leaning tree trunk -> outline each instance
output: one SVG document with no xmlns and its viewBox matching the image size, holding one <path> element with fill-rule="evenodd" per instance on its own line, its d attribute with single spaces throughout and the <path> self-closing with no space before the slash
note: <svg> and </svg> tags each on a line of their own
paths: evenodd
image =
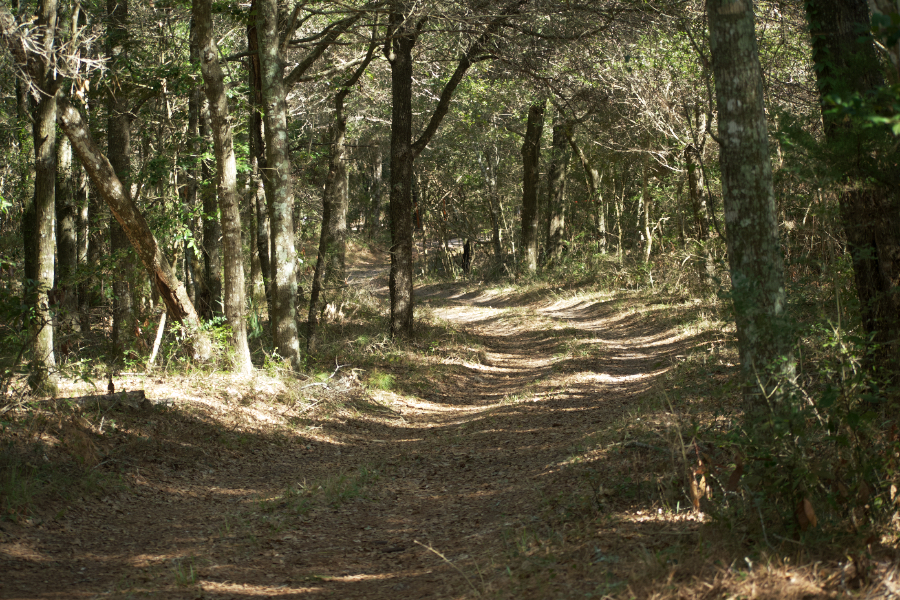
<svg viewBox="0 0 900 600">
<path fill-rule="evenodd" d="M 231 339 L 235 355 L 234 366 L 237 372 L 247 374 L 253 369 L 248 342 L 246 325 L 245 280 L 242 252 L 241 223 L 237 185 L 237 174 L 231 123 L 224 81 L 224 74 L 218 62 L 218 49 L 212 35 L 211 0 L 193 0 L 193 14 L 200 53 L 200 63 L 209 105 L 210 121 L 213 137 L 217 168 L 216 183 L 222 230 L 224 257 L 224 311 L 231 330 Z"/>
<path fill-rule="evenodd" d="M 550 163 L 548 170 L 548 202 L 546 235 L 547 243 L 547 261 L 551 263 L 559 260 L 562 256 L 565 242 L 564 238 L 566 211 L 566 186 L 569 158 L 566 130 L 567 126 L 562 120 L 561 115 L 557 115 L 553 127 L 552 145 Z"/>
<path fill-rule="evenodd" d="M 68 101 L 61 99 L 57 116 L 59 124 L 71 142 L 74 152 L 79 158 L 99 195 L 107 202 L 113 215 L 122 227 L 145 268 L 149 271 L 166 306 L 170 317 L 184 324 L 187 336 L 192 341 L 195 358 L 206 361 L 211 355 L 211 344 L 205 332 L 201 331 L 199 318 L 182 283 L 178 280 L 144 218 L 128 194 L 109 161 L 97 148 L 84 121 L 79 113 Z"/>
<path fill-rule="evenodd" d="M 279 51 L 278 20 L 278 0 L 260 0 L 258 4 L 257 25 L 265 123 L 266 157 L 271 193 L 269 200 L 272 253 L 272 271 L 274 310 L 271 318 L 274 342 L 279 355 L 296 370 L 301 370 L 301 362 L 295 300 L 297 295 L 297 285 L 295 264 L 297 259 L 294 243 L 293 212 L 293 196 L 290 164 L 288 152 L 287 110 L 283 71 L 284 63 Z"/>
<path fill-rule="evenodd" d="M 522 220 L 522 246 L 524 254 L 524 263 L 527 270 L 533 273 L 537 271 L 539 237 L 538 233 L 540 213 L 538 188 L 540 177 L 540 147 L 544 120 L 545 102 L 541 101 L 532 105 L 529 109 L 525 136 L 521 152 L 523 160 L 523 196 L 521 216 Z"/>
<path fill-rule="evenodd" d="M 877 346 L 876 361 L 889 365 L 895 374 L 900 357 L 900 292 L 900 194 L 896 191 L 900 175 L 896 166 L 895 141 L 884 131 L 855 125 L 851 120 L 830 115 L 826 109 L 826 98 L 834 95 L 848 97 L 854 94 L 864 97 L 883 85 L 880 65 L 871 36 L 860 34 L 870 28 L 869 6 L 865 0 L 810 0 L 806 3 L 812 39 L 813 55 L 821 98 L 826 140 L 832 152 L 833 168 L 844 176 L 838 196 L 841 216 L 852 260 L 864 328 Z M 896 22 L 898 12 L 887 15 Z"/>
<path fill-rule="evenodd" d="M 753 429 L 770 420 L 770 407 L 776 410 L 786 402 L 795 377 L 791 330 L 787 316 L 783 269 L 769 153 L 761 68 L 758 57 L 752 3 L 731 0 L 707 0 L 711 51 L 715 81 L 723 192 L 724 198 L 728 249 L 746 408 L 746 423 Z"/>
</svg>

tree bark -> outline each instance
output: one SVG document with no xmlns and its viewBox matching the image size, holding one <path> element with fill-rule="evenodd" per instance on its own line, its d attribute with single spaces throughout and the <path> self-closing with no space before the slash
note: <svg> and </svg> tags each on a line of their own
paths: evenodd
<svg viewBox="0 0 900 600">
<path fill-rule="evenodd" d="M 206 360 L 211 356 L 211 345 L 207 336 L 200 328 L 199 318 L 182 284 L 177 278 L 142 215 L 131 199 L 107 158 L 98 150 L 80 114 L 67 100 L 60 99 L 57 117 L 60 125 L 72 144 L 73 150 L 85 168 L 98 193 L 108 204 L 114 217 L 122 227 L 143 264 L 151 274 L 172 318 L 184 324 L 188 338 L 192 341 L 195 359 Z"/>
<path fill-rule="evenodd" d="M 269 176 L 271 193 L 269 197 L 272 256 L 271 270 L 274 287 L 273 297 L 275 310 L 271 317 L 274 342 L 279 355 L 296 370 L 301 370 L 301 362 L 295 302 L 297 291 L 296 271 L 295 266 L 297 258 L 294 243 L 293 212 L 293 195 L 288 147 L 286 94 L 284 82 L 284 62 L 279 51 L 277 0 L 258 0 L 257 26 L 265 123 L 266 166 Z"/>
<path fill-rule="evenodd" d="M 221 245 L 222 230 L 219 218 L 216 197 L 216 187 L 209 184 L 212 174 L 210 160 L 202 159 L 200 166 L 203 184 L 200 190 L 203 212 L 202 220 L 204 267 L 204 296 L 202 304 L 201 316 L 208 320 L 222 314 L 222 268 Z M 199 138 L 204 145 L 211 130 L 208 102 L 204 96 L 201 101 L 199 128 Z"/>
<path fill-rule="evenodd" d="M 411 336 L 413 331 L 413 284 L 412 261 L 413 225 L 412 178 L 414 156 L 412 146 L 412 49 L 416 42 L 417 34 L 405 21 L 403 13 L 393 12 L 390 17 L 393 34 L 389 59 L 391 67 L 392 113 L 390 163 L 390 196 L 391 262 L 389 281 L 391 311 L 390 324 L 391 336 Z"/>
<path fill-rule="evenodd" d="M 825 98 L 832 95 L 847 97 L 854 94 L 864 97 L 884 84 L 879 61 L 870 35 L 859 33 L 870 30 L 869 7 L 865 0 L 810 0 L 806 3 L 812 42 L 814 63 L 821 97 L 826 139 L 832 153 L 833 169 L 841 173 L 839 197 L 840 212 L 852 260 L 864 328 L 876 345 L 876 363 L 893 364 L 894 370 L 900 359 L 900 248 L 900 195 L 896 188 L 900 182 L 893 139 L 879 129 L 863 128 L 844 118 L 828 115 Z"/>
<path fill-rule="evenodd" d="M 643 154 L 642 168 L 641 209 L 643 248 L 643 263 L 648 265 L 652 249 L 652 228 L 653 228 L 650 211 L 652 203 L 652 199 L 649 188 L 649 154 Z"/>
<path fill-rule="evenodd" d="M 779 239 L 764 104 L 762 75 L 758 55 L 752 3 L 746 0 L 706 0 L 718 114 L 718 134 L 728 249 L 746 408 L 745 417 L 750 429 L 769 421 L 769 411 L 787 400 L 795 379 L 791 329 L 787 318 L 782 256 Z"/>
<path fill-rule="evenodd" d="M 606 204 L 603 198 L 601 186 L 602 178 L 598 169 L 593 166 L 583 150 L 575 141 L 574 136 L 569 134 L 568 138 L 571 147 L 578 157 L 584 171 L 589 191 L 590 202 L 596 205 L 597 215 L 597 219 L 596 224 L 598 236 L 598 246 L 601 253 L 605 254 L 607 250 L 607 226 L 606 217 L 607 209 Z"/>
<path fill-rule="evenodd" d="M 553 125 L 551 154 L 547 177 L 548 181 L 548 202 L 546 236 L 547 244 L 547 262 L 552 263 L 558 261 L 562 256 L 565 244 L 564 234 L 565 230 L 566 206 L 566 186 L 569 158 L 566 130 L 567 125 L 558 114 Z"/>
<path fill-rule="evenodd" d="M 545 106 L 545 101 L 541 101 L 530 106 L 527 119 L 526 132 L 521 152 L 523 161 L 523 196 L 521 216 L 522 220 L 522 244 L 525 268 L 532 273 L 537 272 L 539 243 L 538 237 L 540 212 L 538 188 L 540 177 L 540 147 L 543 130 Z"/>
<path fill-rule="evenodd" d="M 123 185 L 123 191 L 130 200 L 131 194 L 131 138 L 129 108 L 123 89 L 110 84 L 106 101 L 107 107 L 107 155 L 116 175 Z M 107 59 L 115 80 L 121 81 L 127 71 L 127 46 L 129 42 L 128 23 L 128 0 L 107 0 L 107 14 L 108 18 L 106 48 Z M 132 271 L 130 260 L 123 256 L 114 283 L 112 342 L 115 352 L 120 355 L 132 330 L 131 326 L 134 319 L 130 287 Z M 112 219 L 109 225 L 111 254 L 125 255 L 129 249 L 128 237 L 116 220 Z"/>
<path fill-rule="evenodd" d="M 256 223 L 256 245 L 254 249 L 257 254 L 264 284 L 268 313 L 271 317 L 274 313 L 272 278 L 269 213 L 266 190 L 268 185 L 267 167 L 263 137 L 262 96 L 262 85 L 257 28 L 255 14 L 258 8 L 258 0 L 251 0 L 251 16 L 248 20 L 247 30 L 249 61 L 249 83 L 250 109 L 248 126 L 251 169 L 252 169 L 251 188 L 252 201 L 255 205 Z"/>
<path fill-rule="evenodd" d="M 497 174 L 500 157 L 495 148 L 492 153 L 490 146 L 487 151 L 478 154 L 479 162 L 487 190 L 486 198 L 492 233 L 492 244 L 496 258 L 501 261 L 503 255 L 501 231 L 500 226 L 500 203 Z"/>
<path fill-rule="evenodd" d="M 224 84 L 224 74 L 218 62 L 218 49 L 212 35 L 211 0 L 193 0 L 193 16 L 196 26 L 195 32 L 200 53 L 200 63 L 209 105 L 210 118 L 217 168 L 216 181 L 223 239 L 225 287 L 223 297 L 225 314 L 231 330 L 231 340 L 234 352 L 234 368 L 238 373 L 249 374 L 253 367 L 248 343 L 246 323 L 245 278 L 242 253 L 241 224 L 237 186 L 237 173 L 231 122 Z"/>
<path fill-rule="evenodd" d="M 65 328 L 78 328 L 78 323 L 75 317 L 75 311 L 78 305 L 77 288 L 72 282 L 78 263 L 78 246 L 77 226 L 78 216 L 75 201 L 75 171 L 72 159 L 71 145 L 65 136 L 61 136 L 57 144 L 56 204 L 57 240 L 57 266 L 55 276 L 55 286 L 61 299 L 57 312 L 59 325 L 65 323 Z"/>
</svg>

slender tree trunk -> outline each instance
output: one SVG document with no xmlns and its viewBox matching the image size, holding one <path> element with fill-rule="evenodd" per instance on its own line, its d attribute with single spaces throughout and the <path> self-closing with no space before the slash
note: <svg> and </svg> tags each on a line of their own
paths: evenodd
<svg viewBox="0 0 900 600">
<path fill-rule="evenodd" d="M 68 139 L 63 136 L 58 140 L 57 149 L 56 208 L 57 230 L 57 255 L 56 288 L 66 295 L 65 307 L 70 312 L 77 304 L 77 289 L 71 285 L 71 279 L 75 273 L 78 261 L 78 245 L 77 224 L 78 218 L 75 195 L 76 188 L 75 169 L 72 160 L 72 150 Z"/>
<path fill-rule="evenodd" d="M 642 192 L 641 196 L 642 208 L 642 237 L 644 238 L 643 251 L 643 263 L 648 265 L 652 249 L 652 223 L 650 210 L 652 199 L 649 188 L 649 155 L 645 153 L 643 157 L 642 174 Z"/>
<path fill-rule="evenodd" d="M 249 124 L 249 136 L 250 158 L 252 172 L 251 183 L 251 201 L 255 204 L 256 223 L 255 249 L 263 279 L 269 318 L 274 314 L 274 307 L 272 281 L 269 211 L 266 188 L 272 188 L 267 182 L 267 167 L 263 134 L 262 99 L 262 83 L 256 17 L 252 16 L 248 20 L 247 30 L 249 58 L 249 91 L 250 101 Z M 258 9 L 258 0 L 253 0 L 251 4 L 251 15 L 255 14 Z"/>
<path fill-rule="evenodd" d="M 532 105 L 529 109 L 525 137 L 521 152 L 523 160 L 523 197 L 521 217 L 522 221 L 522 244 L 525 268 L 532 273 L 537 271 L 539 243 L 538 239 L 540 212 L 538 188 L 540 177 L 540 147 L 543 129 L 545 106 L 545 100 Z"/>
<path fill-rule="evenodd" d="M 77 268 L 84 269 L 90 262 L 91 245 L 90 208 L 93 198 L 89 190 L 89 181 L 83 167 L 79 163 L 76 167 L 76 185 L 75 200 L 77 220 Z M 91 304 L 90 299 L 90 280 L 82 277 L 78 287 L 77 292 L 80 326 L 81 331 L 86 332 L 90 330 L 90 320 L 89 309 Z"/>
<path fill-rule="evenodd" d="M 490 147 L 485 152 L 478 154 L 479 163 L 487 190 L 486 197 L 489 216 L 491 224 L 492 238 L 492 243 L 495 255 L 498 260 L 502 259 L 503 252 L 502 247 L 502 240 L 500 230 L 499 200 L 497 174 L 498 165 L 493 160 L 496 153 L 491 153 Z M 496 156 L 498 163 L 500 156 Z"/>
<path fill-rule="evenodd" d="M 729 0 L 707 0 L 711 51 L 715 81 L 720 153 L 729 257 L 748 426 L 754 428 L 770 422 L 770 410 L 777 410 L 788 398 L 795 378 L 791 330 L 787 316 L 782 257 L 779 239 L 764 104 L 762 75 L 758 55 L 752 3 Z"/>
<path fill-rule="evenodd" d="M 158 245 L 143 216 L 135 205 L 107 159 L 97 148 L 86 125 L 77 110 L 65 100 L 61 100 L 57 117 L 61 127 L 72 143 L 73 150 L 85 168 L 98 193 L 108 204 L 113 215 L 126 233 L 142 263 L 151 274 L 172 318 L 184 324 L 187 335 L 193 345 L 195 359 L 206 360 L 211 356 L 211 345 L 207 336 L 200 328 L 199 318 L 182 283 L 178 279 Z"/>
<path fill-rule="evenodd" d="M 832 152 L 833 169 L 844 175 L 838 195 L 840 211 L 852 261 L 865 331 L 872 336 L 877 348 L 875 363 L 890 364 L 895 372 L 900 361 L 900 240 L 900 195 L 897 191 L 898 173 L 894 140 L 881 130 L 857 126 L 852 121 L 830 115 L 825 109 L 825 98 L 832 95 L 847 97 L 854 94 L 864 97 L 884 84 L 878 58 L 871 37 L 863 32 L 870 30 L 869 6 L 865 0 L 810 0 L 806 3 L 813 44 L 813 59 L 823 106 L 826 139 Z M 900 16 L 894 8 L 889 17 L 895 20 Z"/>
<path fill-rule="evenodd" d="M 32 323 L 32 358 L 28 382 L 34 394 L 42 396 L 51 396 L 57 393 L 54 348 L 54 327 L 50 310 L 49 293 L 54 284 L 55 232 L 55 192 L 57 168 L 56 134 L 55 121 L 57 109 L 57 92 L 59 84 L 55 71 L 48 57 L 41 57 L 40 78 L 37 82 L 40 98 L 33 112 L 33 142 L 35 155 L 34 220 L 33 263 L 34 285 L 30 303 L 34 312 Z M 49 56 L 54 52 L 57 21 L 57 5 L 55 0 L 41 0 L 38 7 L 36 23 L 39 35 Z"/>
<path fill-rule="evenodd" d="M 561 257 L 565 246 L 566 188 L 569 157 L 566 131 L 567 125 L 558 114 L 553 125 L 552 145 L 550 163 L 548 170 L 548 202 L 546 236 L 547 242 L 547 260 L 551 263 L 558 261 Z"/>
<path fill-rule="evenodd" d="M 265 124 L 266 168 L 268 172 L 271 191 L 269 197 L 272 252 L 272 269 L 274 312 L 271 317 L 274 342 L 280 356 L 288 361 L 293 369 L 300 371 L 301 366 L 295 300 L 297 295 L 296 264 L 297 259 L 294 242 L 293 213 L 293 195 L 288 147 L 286 94 L 284 82 L 284 62 L 279 51 L 277 0 L 258 0 L 257 26 Z"/>
<path fill-rule="evenodd" d="M 416 42 L 416 35 L 405 21 L 402 13 L 391 13 L 391 27 L 394 32 L 390 57 L 392 92 L 392 116 L 390 162 L 390 195 L 391 263 L 390 274 L 391 336 L 411 336 L 413 331 L 413 279 L 412 256 L 413 214 L 412 185 L 412 172 L 414 157 L 412 146 L 412 50 Z"/>
<path fill-rule="evenodd" d="M 202 225 L 203 235 L 204 269 L 204 276 L 206 295 L 202 304 L 203 309 L 201 316 L 207 319 L 223 314 L 222 295 L 222 268 L 221 245 L 222 232 L 221 223 L 218 217 L 218 209 L 216 195 L 217 191 L 215 185 L 211 183 L 212 171 L 209 160 L 201 160 L 201 174 L 203 183 L 200 191 L 203 209 Z M 204 97 L 201 101 L 199 132 L 201 140 L 207 140 L 210 133 L 210 119 L 208 102 Z"/>
<path fill-rule="evenodd" d="M 218 48 L 212 36 L 211 0 L 193 0 L 193 14 L 200 53 L 200 63 L 208 101 L 217 167 L 216 179 L 223 240 L 225 289 L 223 294 L 225 314 L 231 330 L 231 341 L 235 355 L 233 364 L 236 372 L 247 374 L 253 369 L 248 342 L 246 324 L 245 280 L 242 252 L 241 223 L 237 185 L 237 173 L 230 115 L 224 83 L 224 75 L 218 62 Z"/>
<path fill-rule="evenodd" d="M 382 215 L 382 196 L 383 184 L 382 180 L 383 164 L 383 152 L 380 144 L 376 140 L 373 155 L 372 171 L 371 169 L 369 190 L 370 194 L 370 209 L 366 224 L 367 235 L 370 239 L 374 237 L 381 225 Z"/>
<path fill-rule="evenodd" d="M 602 177 L 599 171 L 592 164 L 582 149 L 575 141 L 574 137 L 570 134 L 568 138 L 571 148 L 578 157 L 584 171 L 589 191 L 590 202 L 596 205 L 597 215 L 597 221 L 596 225 L 599 238 L 598 243 L 599 249 L 601 253 L 605 254 L 607 247 L 607 230 L 606 215 L 607 209 L 601 190 Z"/>
</svg>

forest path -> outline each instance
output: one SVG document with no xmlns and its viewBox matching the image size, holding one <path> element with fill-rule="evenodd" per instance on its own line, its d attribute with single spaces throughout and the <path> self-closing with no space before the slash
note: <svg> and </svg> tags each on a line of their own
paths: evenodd
<svg viewBox="0 0 900 600">
<path fill-rule="evenodd" d="M 265 393 L 266 383 L 208 382 L 187 399 L 185 410 L 139 418 L 110 445 L 110 456 L 124 457 L 126 490 L 76 502 L 47 522 L 4 527 L 0 557 L 11 568 L 0 579 L 0 598 L 181 598 L 314 597 L 396 599 L 469 597 L 486 591 L 517 550 L 528 549 L 528 536 L 559 491 L 571 488 L 566 466 L 579 453 L 578 446 L 596 430 L 621 420 L 684 348 L 685 339 L 613 298 L 582 297 L 575 291 L 533 296 L 447 284 L 419 287 L 416 292 L 421 307 L 481 348 L 454 343 L 451 354 L 408 372 L 395 372 L 397 391 L 347 395 L 347 410 L 312 420 L 294 411 L 291 431 L 251 428 L 238 416 L 229 422 L 228 411 L 256 412 L 260 423 L 289 413 L 281 405 L 269 411 L 251 397 Z M 577 565 L 554 564 L 565 587 L 552 597 L 583 597 L 603 582 Z M 384 295 L 385 267 L 377 262 L 357 264 L 350 281 Z M 151 397 L 173 394 L 163 381 L 140 381 Z M 220 397 L 218 418 L 204 411 Z M 529 597 L 549 597 L 544 590 Z"/>
</svg>

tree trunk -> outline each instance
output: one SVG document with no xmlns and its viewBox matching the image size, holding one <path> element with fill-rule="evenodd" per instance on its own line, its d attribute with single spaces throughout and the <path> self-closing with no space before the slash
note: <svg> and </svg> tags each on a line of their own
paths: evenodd
<svg viewBox="0 0 900 600">
<path fill-rule="evenodd" d="M 501 260 L 503 255 L 502 240 L 500 229 L 500 222 L 501 218 L 499 213 L 500 207 L 498 188 L 497 171 L 499 167 L 499 153 L 490 151 L 490 146 L 486 152 L 478 154 L 479 162 L 487 189 L 486 199 L 491 225 L 493 250 L 497 259 Z"/>
<path fill-rule="evenodd" d="M 584 171 L 589 191 L 590 202 L 596 204 L 597 216 L 597 220 L 596 225 L 599 238 L 598 241 L 599 251 L 605 255 L 607 246 L 607 230 L 606 215 L 607 209 L 603 198 L 601 186 L 602 181 L 602 177 L 599 171 L 593 166 L 581 147 L 577 145 L 573 135 L 569 134 L 568 139 L 572 149 L 578 157 Z"/>
<path fill-rule="evenodd" d="M 413 220 L 412 175 L 414 157 L 412 147 L 412 49 L 416 42 L 416 35 L 410 26 L 404 23 L 404 15 L 395 12 L 390 15 L 393 36 L 390 57 L 392 93 L 392 111 L 390 165 L 390 194 L 391 264 L 389 281 L 391 310 L 390 325 L 391 336 L 411 336 L 413 332 L 413 285 L 412 252 Z"/>
<path fill-rule="evenodd" d="M 91 244 L 91 233 L 90 220 L 92 215 L 90 211 L 91 206 L 95 201 L 89 190 L 89 181 L 83 167 L 78 163 L 76 169 L 77 174 L 75 200 L 77 215 L 77 268 L 83 268 L 90 264 L 96 264 L 90 262 Z M 89 309 L 91 305 L 90 291 L 91 280 L 83 277 L 79 283 L 77 293 L 80 318 L 80 331 L 85 332 L 90 331 L 90 318 Z"/>
<path fill-rule="evenodd" d="M 262 103 L 262 84 L 256 18 L 252 16 L 248 21 L 247 31 L 249 58 L 249 94 L 250 98 L 249 127 L 249 143 L 252 174 L 251 179 L 251 201 L 255 204 L 256 222 L 256 245 L 254 249 L 257 254 L 264 284 L 267 305 L 270 318 L 274 313 L 272 279 L 269 210 L 266 199 L 267 175 L 263 130 Z M 253 0 L 251 4 L 251 15 L 257 11 L 258 0 Z"/>
<path fill-rule="evenodd" d="M 547 244 L 547 262 L 552 263 L 558 261 L 562 256 L 565 244 L 566 192 L 566 186 L 569 157 L 566 131 L 567 125 L 563 122 L 561 115 L 557 115 L 553 127 L 551 155 L 547 178 L 548 182 L 548 202 L 546 236 Z"/>
<path fill-rule="evenodd" d="M 746 407 L 746 420 L 751 429 L 769 421 L 769 406 L 778 411 L 779 404 L 786 401 L 795 379 L 791 329 L 787 316 L 781 247 L 779 241 L 763 93 L 763 81 L 758 55 L 752 3 L 729 0 L 707 0 L 711 52 L 715 79 L 722 185 L 724 194 L 728 252 L 730 266 Z"/>
<path fill-rule="evenodd" d="M 383 155 L 381 144 L 376 141 L 373 156 L 370 184 L 369 188 L 370 194 L 370 210 L 366 225 L 367 235 L 370 239 L 374 237 L 378 229 L 380 229 L 382 217 L 382 196 L 383 184 L 382 180 L 383 164 Z"/>
<path fill-rule="evenodd" d="M 120 355 L 132 330 L 131 326 L 134 319 L 130 286 L 132 271 L 130 260 L 125 257 L 129 248 L 128 237 L 116 220 L 112 219 L 109 226 L 111 255 L 123 255 L 112 286 L 114 291 L 112 341 L 115 352 Z M 121 87 L 110 86 L 107 98 L 107 155 L 116 175 L 123 185 L 123 193 L 131 200 L 131 145 L 129 107 Z M 127 48 L 129 41 L 127 25 L 128 17 L 128 0 L 107 0 L 107 14 L 108 18 L 106 48 L 110 71 L 118 78 L 123 78 L 128 68 Z"/>
<path fill-rule="evenodd" d="M 206 293 L 202 305 L 201 317 L 209 319 L 222 314 L 222 272 L 221 243 L 222 232 L 216 199 L 216 186 L 204 183 L 200 191 L 203 209 L 202 223 L 203 237 L 204 271 L 204 289 Z M 210 127 L 209 102 L 204 97 L 201 102 L 199 129 L 199 139 L 205 142 L 209 137 Z M 202 182 L 210 182 L 211 177 L 211 166 L 209 160 L 203 159 L 200 163 Z"/>
<path fill-rule="evenodd" d="M 532 105 L 529 109 L 525 136 L 521 152 L 523 161 L 523 199 L 521 216 L 522 220 L 522 247 L 524 254 L 524 263 L 527 270 L 533 273 L 537 271 L 538 257 L 538 237 L 540 212 L 538 188 L 540 177 L 540 148 L 543 129 L 545 106 L 545 100 Z"/>
<path fill-rule="evenodd" d="M 249 374 L 253 369 L 248 342 L 246 324 L 245 279 L 242 252 L 241 223 L 237 185 L 237 174 L 231 123 L 224 83 L 224 75 L 218 62 L 218 49 L 212 35 L 211 0 L 193 0 L 193 14 L 200 53 L 200 63 L 208 101 L 217 167 L 216 179 L 224 250 L 224 311 L 231 330 L 231 339 L 235 355 L 234 368 L 238 373 Z"/>
<path fill-rule="evenodd" d="M 643 256 L 643 263 L 648 265 L 652 249 L 652 228 L 653 228 L 650 211 L 652 199 L 649 188 L 649 155 L 645 153 L 643 157 L 642 172 L 642 192 L 641 196 L 642 208 L 641 212 L 642 218 Z"/>
<path fill-rule="evenodd" d="M 194 356 L 200 360 L 207 360 L 211 354 L 211 344 L 205 333 L 200 330 L 199 318 L 184 287 L 178 279 L 158 245 L 143 216 L 133 202 L 115 173 L 111 164 L 96 147 L 88 129 L 77 110 L 65 100 L 60 100 L 57 117 L 60 125 L 72 144 L 73 150 L 84 166 L 99 195 L 107 202 L 113 215 L 122 227 L 144 266 L 151 274 L 172 318 L 184 324 L 187 336 L 193 342 Z"/>
<path fill-rule="evenodd" d="M 265 139 L 267 170 L 270 175 L 271 193 L 269 197 L 272 252 L 272 269 L 274 311 L 271 317 L 274 342 L 279 355 L 290 363 L 292 368 L 299 371 L 301 367 L 295 300 L 297 295 L 296 262 L 293 222 L 293 196 L 288 146 L 286 95 L 284 81 L 284 62 L 279 52 L 277 0 L 258 0 L 257 25 L 265 123 Z"/>
<path fill-rule="evenodd" d="M 869 30 L 869 8 L 865 0 L 811 0 L 806 4 L 813 43 L 813 59 L 823 106 L 826 139 L 832 153 L 833 169 L 843 175 L 838 195 L 840 211 L 852 261 L 864 328 L 876 345 L 876 361 L 896 366 L 900 360 L 900 292 L 900 195 L 895 188 L 899 178 L 893 139 L 879 129 L 859 127 L 848 119 L 829 115 L 825 108 L 825 98 L 833 95 L 847 97 L 854 94 L 864 97 L 883 85 L 879 61 L 871 37 L 861 33 Z M 898 15 L 895 11 L 890 17 L 896 20 Z"/>
<path fill-rule="evenodd" d="M 71 318 L 77 305 L 77 288 L 71 283 L 78 264 L 78 238 L 77 229 L 78 215 L 75 201 L 76 181 L 72 155 L 71 145 L 66 137 L 62 135 L 57 144 L 56 210 L 57 228 L 57 250 L 56 289 L 66 297 L 61 303 L 60 313 L 64 315 L 68 324 L 78 326 Z"/>
</svg>

